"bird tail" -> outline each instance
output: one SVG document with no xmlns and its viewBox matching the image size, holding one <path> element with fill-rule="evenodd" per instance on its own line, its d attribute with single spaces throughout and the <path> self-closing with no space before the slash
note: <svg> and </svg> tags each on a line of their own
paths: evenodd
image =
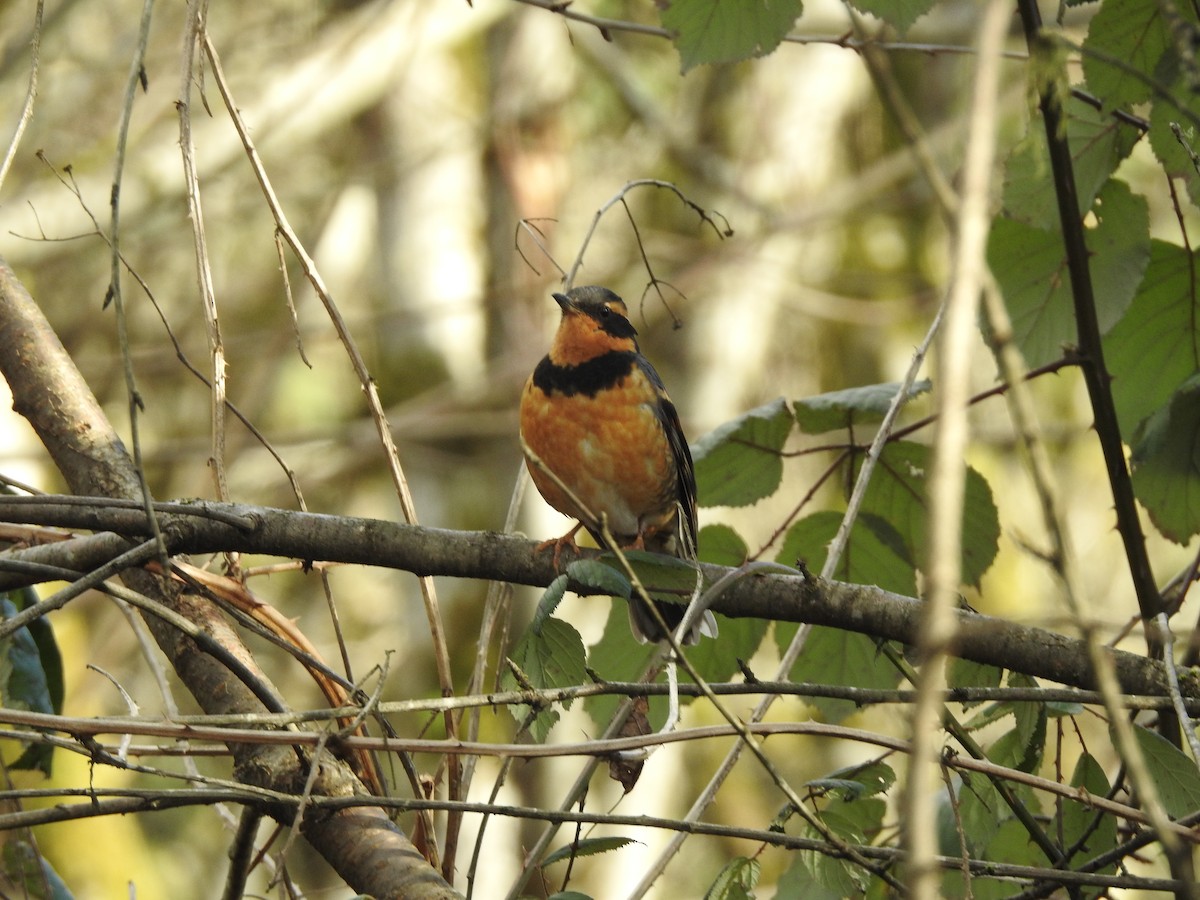
<svg viewBox="0 0 1200 900">
<path fill-rule="evenodd" d="M 669 555 L 693 562 L 697 559 L 697 546 L 690 522 L 682 509 L 678 509 L 673 526 L 656 531 L 646 540 L 646 550 Z M 630 626 L 635 638 L 645 643 L 663 641 L 668 636 L 646 601 L 633 596 L 629 603 Z M 718 626 L 712 613 L 706 609 L 683 637 L 682 643 L 686 646 L 697 644 L 701 636 L 716 638 L 718 631 Z M 668 629 L 673 633 L 682 621 L 687 609 L 685 604 L 668 602 L 654 602 Z"/>
</svg>

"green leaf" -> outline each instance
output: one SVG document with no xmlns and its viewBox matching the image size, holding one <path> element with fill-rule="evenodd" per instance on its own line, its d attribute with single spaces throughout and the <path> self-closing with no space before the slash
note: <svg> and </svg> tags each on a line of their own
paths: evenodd
<svg viewBox="0 0 1200 900">
<path fill-rule="evenodd" d="M 872 14 L 903 33 L 934 6 L 936 0 L 851 0 L 850 5 L 861 12 Z"/>
<path fill-rule="evenodd" d="M 1164 807 L 1171 818 L 1177 819 L 1200 809 L 1200 774 L 1195 763 L 1181 751 L 1156 732 L 1134 725 L 1135 735 L 1146 762 L 1149 774 L 1157 788 Z"/>
<path fill-rule="evenodd" d="M 868 635 L 817 625 L 810 631 L 805 648 L 789 676 L 795 681 L 865 688 L 892 688 L 898 683 L 899 673 L 881 653 L 877 642 Z M 860 516 L 850 534 L 850 539 L 833 577 L 848 582 L 879 585 L 883 589 L 912 596 L 917 591 L 913 564 L 901 555 L 906 552 L 902 542 L 886 522 L 868 514 Z M 813 571 L 819 571 L 823 566 L 829 544 L 836 533 L 842 517 L 837 512 L 823 511 L 798 520 L 788 531 L 777 559 L 788 566 L 799 559 L 805 561 Z M 852 701 L 827 698 L 811 698 L 807 701 L 828 722 L 839 722 L 858 709 Z M 776 623 L 775 638 L 782 653 L 798 629 L 794 623 Z"/>
<path fill-rule="evenodd" d="M 809 859 L 801 853 L 793 853 L 790 865 L 777 881 L 776 897 L 791 900 L 844 900 L 847 895 L 836 889 L 831 889 L 819 882 L 809 865 Z"/>
<path fill-rule="evenodd" d="M 10 833 L 3 843 L 1 862 L 4 882 L 16 888 L 11 896 L 19 896 L 33 900 L 72 900 L 73 895 L 66 884 L 33 843 L 16 834 Z"/>
<path fill-rule="evenodd" d="M 530 628 L 522 637 L 510 656 L 528 679 L 533 688 L 547 688 L 564 687 L 583 683 L 586 678 L 584 647 L 580 635 L 573 627 L 559 619 L 546 618 L 539 633 Z M 536 742 L 543 742 L 558 718 L 558 712 L 552 709 L 542 709 L 538 714 L 530 730 Z M 511 670 L 506 670 L 501 679 L 501 689 L 508 691 L 522 689 L 526 686 L 519 683 Z M 518 723 L 523 723 L 531 708 L 528 704 L 512 704 L 509 710 Z"/>
<path fill-rule="evenodd" d="M 638 643 L 632 636 L 629 625 L 627 604 L 614 600 L 600 639 L 590 647 L 587 665 L 601 677 L 610 681 L 632 681 L 640 677 L 655 650 L 654 646 Z M 583 699 L 584 709 L 598 728 L 607 725 L 623 698 L 611 696 L 596 696 Z M 657 727 L 665 721 L 667 701 L 666 697 L 650 697 L 648 715 L 653 727 Z M 719 640 L 724 641 L 726 636 L 723 630 Z"/>
<path fill-rule="evenodd" d="M 564 596 L 570 579 L 564 574 L 556 577 L 545 590 L 534 613 L 529 627 L 531 632 L 539 633 L 542 629 L 546 620 L 552 615 Z"/>
<path fill-rule="evenodd" d="M 893 442 L 886 445 L 864 498 L 862 510 L 884 520 L 898 532 L 910 557 L 920 565 L 927 559 L 928 516 L 926 482 L 931 462 L 931 452 L 928 447 L 910 442 Z M 975 469 L 967 467 L 962 534 L 962 579 L 965 584 L 975 585 L 994 560 L 998 550 L 999 534 L 998 515 L 989 485 Z M 856 461 L 855 476 L 860 461 Z"/>
<path fill-rule="evenodd" d="M 863 799 L 885 792 L 895 783 L 896 777 L 894 770 L 885 763 L 877 760 L 863 764 L 847 767 L 837 770 L 822 778 L 809 781 L 808 786 L 822 790 L 836 792 L 841 800 L 848 801 Z"/>
<path fill-rule="evenodd" d="M 1200 192 L 1200 180 L 1191 157 L 1200 145 L 1200 98 L 1193 86 L 1195 66 L 1192 49 L 1185 50 L 1189 58 L 1182 59 L 1175 39 L 1168 37 L 1167 45 L 1154 70 L 1146 73 L 1148 82 L 1155 89 L 1150 114 L 1149 144 L 1168 176 L 1184 180 L 1190 197 L 1195 203 Z M 1197 12 L 1189 5 L 1182 5 L 1175 13 L 1180 32 L 1180 41 L 1187 45 L 1197 28 Z M 1163 26 L 1170 29 L 1173 25 L 1168 19 Z"/>
<path fill-rule="evenodd" d="M 628 837 L 610 836 L 606 837 L 583 839 L 560 848 L 547 856 L 541 863 L 542 869 L 560 861 L 575 858 L 597 855 L 617 850 L 641 842 Z"/>
<path fill-rule="evenodd" d="M 1197 308 L 1193 279 L 1196 257 L 1179 246 L 1152 240 L 1150 261 L 1139 289 L 1126 313 L 1104 339 L 1104 351 L 1109 369 L 1113 376 L 1112 391 L 1122 432 L 1126 441 L 1130 442 L 1139 426 L 1151 413 L 1165 406 L 1174 392 L 1200 368 L 1200 312 Z"/>
<path fill-rule="evenodd" d="M 996 789 L 986 777 L 979 773 L 963 772 L 961 776 L 962 781 L 958 796 L 958 806 L 962 830 L 965 835 L 967 845 L 973 853 L 982 854 L 998 831 L 1001 823 L 1009 811 Z M 953 844 L 942 848 L 944 853 L 959 855 L 958 839 Z M 943 809 L 948 815 L 953 813 L 948 807 Z"/>
<path fill-rule="evenodd" d="M 737 532 L 728 525 L 718 524 L 710 524 L 701 528 L 698 537 L 699 559 L 704 562 L 717 565 L 722 565 L 736 568 L 744 564 L 750 553 L 745 542 Z"/>
<path fill-rule="evenodd" d="M 1092 208 L 1094 200 L 1123 160 L 1128 157 L 1139 138 L 1137 130 L 1071 96 L 1066 104 L 1068 144 L 1072 158 L 1079 214 L 1081 218 Z M 1044 129 L 1040 116 L 1033 116 L 1026 135 L 1014 148 L 1006 161 L 1002 203 L 1006 217 L 1041 230 L 1060 234 L 1059 213 Z"/>
<path fill-rule="evenodd" d="M 893 689 L 899 681 L 900 673 L 882 653 L 876 640 L 866 635 L 825 626 L 814 626 L 808 636 L 803 652 L 790 673 L 791 680 L 798 682 L 870 689 Z M 853 701 L 828 698 L 814 697 L 806 699 L 808 704 L 818 710 L 825 721 L 836 724 L 855 712 L 858 707 Z M 776 628 L 777 640 L 785 648 L 796 629 L 793 624 Z"/>
<path fill-rule="evenodd" d="M 1082 66 L 1089 90 L 1102 101 L 1105 111 L 1151 101 L 1153 95 L 1150 77 L 1136 77 L 1135 71 L 1146 75 L 1154 72 L 1163 54 L 1171 45 L 1167 21 L 1156 5 L 1139 0 L 1105 0 L 1092 19 L 1083 45 Z"/>
<path fill-rule="evenodd" d="M 1076 849 L 1074 858 L 1081 860 L 1093 859 L 1117 847 L 1117 823 L 1112 815 L 1100 812 L 1076 800 L 1064 800 L 1061 809 L 1063 846 Z M 1091 755 L 1085 753 L 1078 759 L 1070 781 L 1071 786 L 1096 797 L 1108 796 L 1110 784 L 1102 767 Z M 1099 871 L 1103 873 L 1115 873 L 1117 866 L 1115 861 Z M 1100 895 L 1100 888 L 1085 889 L 1085 896 L 1093 897 Z"/>
<path fill-rule="evenodd" d="M 899 533 L 884 519 L 870 513 L 860 514 L 850 532 L 845 551 L 833 573 L 835 579 L 853 583 L 877 585 L 885 590 L 913 597 L 916 592 L 915 566 Z M 775 561 L 794 567 L 800 561 L 815 573 L 823 569 L 829 545 L 834 538 L 843 518 L 842 514 L 832 511 L 821 511 L 800 519 L 791 526 L 785 536 Z"/>
<path fill-rule="evenodd" d="M 1007 703 L 1013 710 L 1015 718 L 1015 726 L 1013 733 L 1018 745 L 1018 751 L 1008 764 L 1022 771 L 1033 772 L 1040 766 L 1046 742 L 1047 716 L 1045 705 L 1039 702 L 1018 701 Z M 1008 688 L 1038 688 L 1036 680 L 1022 673 L 1010 672 L 1007 681 Z"/>
<path fill-rule="evenodd" d="M 593 900 L 592 896 L 578 891 L 570 890 L 550 894 L 547 900 Z"/>
<path fill-rule="evenodd" d="M 681 59 L 681 69 L 685 72 L 697 65 L 730 62 L 768 54 L 778 46 L 802 11 L 802 0 L 740 0 L 736 3 L 725 0 L 668 0 L 663 6 L 661 17 L 664 27 L 674 32 L 674 40 Z"/>
<path fill-rule="evenodd" d="M 877 830 L 887 809 L 884 800 L 871 798 L 847 802 L 836 801 L 827 805 L 819 814 L 821 821 L 829 830 L 848 843 L 861 844 L 865 842 L 867 832 Z M 857 865 L 816 851 L 800 850 L 797 855 L 802 859 L 812 879 L 826 891 L 840 892 L 837 896 L 846 897 L 857 896 L 867 887 L 867 874 Z M 821 839 L 820 833 L 806 824 L 802 831 L 804 836 L 814 839 Z"/>
<path fill-rule="evenodd" d="M 997 687 L 1001 684 L 1004 670 L 994 666 L 956 658 L 951 658 L 947 673 L 947 683 L 950 688 L 974 688 Z M 977 705 L 980 701 L 962 701 L 964 708 L 969 709 Z"/>
<path fill-rule="evenodd" d="M 794 402 L 793 407 L 801 431 L 811 434 L 820 434 L 835 430 L 851 428 L 857 424 L 881 422 L 899 392 L 901 385 L 897 381 L 830 392 Z M 914 383 L 909 389 L 907 400 L 931 390 L 931 382 L 926 379 Z"/>
<path fill-rule="evenodd" d="M 755 896 L 754 889 L 758 884 L 762 864 L 756 859 L 745 857 L 736 857 L 726 864 L 705 894 L 705 900 L 751 900 Z"/>
<path fill-rule="evenodd" d="M 50 626 L 44 619 L 39 619 L 0 642 L 0 698 L 4 705 L 17 709 L 53 714 L 61 712 L 63 697 L 63 678 L 61 657 Z M 53 747 L 39 742 L 29 742 L 19 757 L 9 764 L 11 768 L 42 771 L 47 776 L 51 775 Z M 10 618 L 20 610 L 37 602 L 36 592 L 26 588 L 0 595 L 0 610 L 4 618 Z"/>
<path fill-rule="evenodd" d="M 1030 366 L 1038 366 L 1062 357 L 1064 345 L 1075 344 L 1079 338 L 1064 246 L 1058 232 L 1036 228 L 1006 218 L 994 221 L 988 247 L 988 261 L 1000 284 L 1011 315 L 1015 337 Z M 1094 300 L 1102 333 L 1111 329 L 1129 307 L 1150 261 L 1148 208 L 1145 199 L 1132 194 L 1123 182 L 1111 181 L 1098 196 L 1095 207 L 1099 223 L 1087 232 Z"/>
<path fill-rule="evenodd" d="M 632 593 L 632 586 L 626 574 L 616 567 L 620 564 L 615 561 L 610 565 L 598 560 L 579 560 L 568 565 L 565 574 L 576 583 L 604 593 L 628 598 Z"/>
<path fill-rule="evenodd" d="M 1164 536 L 1180 544 L 1185 544 L 1189 538 L 1200 532 L 1200 374 L 1189 379 L 1172 397 L 1168 405 L 1150 416 L 1132 453 L 1134 491 L 1155 525 Z"/>
<path fill-rule="evenodd" d="M 701 506 L 747 506 L 775 492 L 782 479 L 782 448 L 792 429 L 793 419 L 785 401 L 781 398 L 746 413 L 703 437 L 692 447 L 699 500 Z"/>
</svg>

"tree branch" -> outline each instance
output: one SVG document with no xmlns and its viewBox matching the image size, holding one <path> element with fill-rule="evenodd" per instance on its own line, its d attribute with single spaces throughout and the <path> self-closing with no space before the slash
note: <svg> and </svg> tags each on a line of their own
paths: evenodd
<svg viewBox="0 0 1200 900">
<path fill-rule="evenodd" d="M 192 503 L 157 505 L 163 536 L 171 553 L 211 553 L 231 550 L 305 560 L 377 566 L 428 575 L 503 581 L 544 588 L 557 576 L 550 554 L 534 552 L 536 545 L 521 535 L 446 530 L 371 519 L 307 513 L 237 504 Z M 754 617 L 831 626 L 915 645 L 921 624 L 921 602 L 871 586 L 799 576 L 774 575 L 739 578 L 712 608 L 731 617 Z M 136 502 L 97 501 L 96 506 L 81 506 L 76 498 L 42 497 L 0 497 L 0 521 L 95 530 L 101 534 L 0 554 L 0 590 L 31 581 L 30 577 L 11 575 L 16 563 L 36 561 L 87 572 L 129 546 L 112 533 L 138 540 L 149 535 L 149 523 Z M 1059 633 L 960 610 L 954 655 L 1084 689 L 1096 688 L 1085 642 Z M 1125 651 L 1108 650 L 1124 693 L 1166 695 L 1167 677 L 1161 663 Z M 1183 696 L 1200 698 L 1200 674 L 1181 672 Z M 602 555 L 598 551 L 564 548 L 561 564 Z M 706 580 L 715 581 L 732 571 L 722 566 L 703 565 Z M 585 585 L 573 584 L 570 588 L 582 594 L 597 592 Z"/>
<path fill-rule="evenodd" d="M 137 502 L 141 495 L 137 473 L 128 454 L 43 314 L 4 260 L 0 260 L 0 369 L 12 389 L 15 410 L 29 420 L 72 490 L 79 494 Z M 301 825 L 307 839 L 354 889 L 379 896 L 445 898 L 458 896 L 421 856 L 381 810 L 342 810 L 331 815 L 309 814 Z M 145 616 L 147 625 L 182 681 L 207 713 L 261 713 L 267 710 L 250 688 L 195 642 L 155 616 Z M 238 780 L 291 793 L 299 792 L 313 764 L 321 767 L 314 791 L 329 796 L 350 796 L 364 790 L 346 765 L 325 755 L 317 761 L 288 747 L 231 744 Z M 192 621 L 233 653 L 264 683 L 269 683 L 218 607 L 205 598 L 184 592 L 180 586 L 143 569 L 129 569 L 121 576 L 128 585 Z M 149 524 L 145 514 L 138 515 L 143 528 Z"/>
</svg>

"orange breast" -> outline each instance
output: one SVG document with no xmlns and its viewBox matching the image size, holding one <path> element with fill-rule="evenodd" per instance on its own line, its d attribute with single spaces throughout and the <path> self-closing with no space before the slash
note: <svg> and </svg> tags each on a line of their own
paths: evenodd
<svg viewBox="0 0 1200 900">
<path fill-rule="evenodd" d="M 609 530 L 623 543 L 629 543 L 648 527 L 662 526 L 674 514 L 677 479 L 672 452 L 652 402 L 645 402 L 656 395 L 637 368 L 617 384 L 593 396 L 546 394 L 529 382 L 524 386 L 520 414 L 521 436 L 528 449 L 575 494 L 586 509 L 581 509 L 534 460 L 526 459 L 535 486 L 550 505 L 565 514 L 593 526 L 602 513 L 607 517 Z"/>
</svg>

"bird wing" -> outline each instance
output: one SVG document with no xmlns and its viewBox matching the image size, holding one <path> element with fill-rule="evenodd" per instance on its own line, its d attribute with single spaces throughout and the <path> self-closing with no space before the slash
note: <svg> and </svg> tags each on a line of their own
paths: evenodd
<svg viewBox="0 0 1200 900">
<path fill-rule="evenodd" d="M 693 460 L 676 408 L 670 399 L 659 375 L 648 361 L 639 356 L 639 363 L 644 373 L 655 389 L 657 396 L 656 415 L 666 434 L 677 476 L 678 527 L 681 550 L 680 556 L 692 559 L 696 557 L 697 510 L 696 505 L 696 487 Z"/>
</svg>

